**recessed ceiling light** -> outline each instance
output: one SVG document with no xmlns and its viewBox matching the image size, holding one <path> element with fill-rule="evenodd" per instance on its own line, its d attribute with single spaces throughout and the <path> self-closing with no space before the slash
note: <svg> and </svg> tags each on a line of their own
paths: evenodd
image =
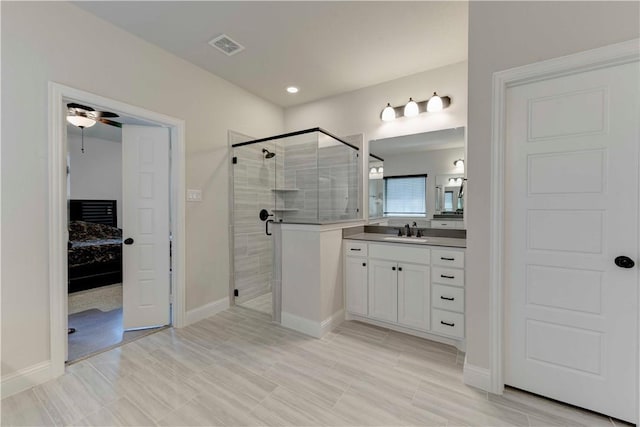
<svg viewBox="0 0 640 427">
<path fill-rule="evenodd" d="M 286 88 L 287 92 L 293 94 L 297 93 L 300 90 L 296 87 L 294 86 L 290 86 Z"/>
</svg>

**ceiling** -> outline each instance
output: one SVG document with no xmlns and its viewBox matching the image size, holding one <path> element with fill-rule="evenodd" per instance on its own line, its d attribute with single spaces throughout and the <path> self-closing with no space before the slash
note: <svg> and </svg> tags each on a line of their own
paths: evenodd
<svg viewBox="0 0 640 427">
<path fill-rule="evenodd" d="M 78 1 L 75 5 L 101 18 L 280 106 L 287 107 L 354 90 L 461 61 L 467 60 L 468 3 L 463 1 L 352 2 L 293 2 L 153 1 Z M 208 45 L 208 41 L 223 33 L 244 46 L 245 50 L 229 57 Z M 297 94 L 288 94 L 284 89 L 292 84 L 301 88 Z"/>
</svg>

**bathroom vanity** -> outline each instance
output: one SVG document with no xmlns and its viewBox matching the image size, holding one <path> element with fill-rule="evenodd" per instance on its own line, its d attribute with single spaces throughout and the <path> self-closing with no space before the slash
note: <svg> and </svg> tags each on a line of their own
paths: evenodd
<svg viewBox="0 0 640 427">
<path fill-rule="evenodd" d="M 374 324 L 407 333 L 451 344 L 464 351 L 465 303 L 465 238 L 430 236 L 420 238 L 412 237 L 398 237 L 391 234 L 362 232 L 343 236 L 345 298 L 346 318 Z"/>
</svg>

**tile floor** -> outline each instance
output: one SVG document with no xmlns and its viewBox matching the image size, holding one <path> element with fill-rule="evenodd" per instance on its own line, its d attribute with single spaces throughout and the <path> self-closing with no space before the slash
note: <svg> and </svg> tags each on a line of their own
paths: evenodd
<svg viewBox="0 0 640 427">
<path fill-rule="evenodd" d="M 267 314 L 271 316 L 273 312 L 272 305 L 272 294 L 273 293 L 269 292 L 240 304 L 238 304 L 242 307 L 249 308 Z"/>
<path fill-rule="evenodd" d="M 268 315 L 241 307 L 233 308 L 183 329 L 166 329 L 70 366 L 64 376 L 2 401 L 2 425 L 185 426 L 409 426 L 618 426 L 609 418 L 511 389 L 499 397 L 462 385 L 463 354 L 451 347 L 357 322 L 347 322 L 321 340 L 313 339 L 272 324 Z"/>
</svg>

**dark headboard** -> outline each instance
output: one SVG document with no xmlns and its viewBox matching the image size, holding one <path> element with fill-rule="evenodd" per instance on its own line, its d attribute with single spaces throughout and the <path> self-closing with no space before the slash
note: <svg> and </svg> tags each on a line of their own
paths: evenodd
<svg viewBox="0 0 640 427">
<path fill-rule="evenodd" d="M 82 200 L 72 199 L 70 202 L 70 221 L 76 220 L 109 225 L 117 228 L 117 213 L 116 200 Z"/>
</svg>

